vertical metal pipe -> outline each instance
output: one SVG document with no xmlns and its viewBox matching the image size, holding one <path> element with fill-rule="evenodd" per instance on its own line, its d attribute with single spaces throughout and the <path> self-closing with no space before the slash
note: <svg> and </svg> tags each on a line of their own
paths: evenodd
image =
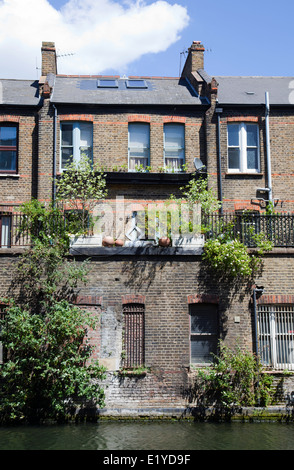
<svg viewBox="0 0 294 470">
<path fill-rule="evenodd" d="M 53 206 L 55 206 L 56 198 L 56 159 L 57 139 L 57 109 L 53 103 L 54 113 L 54 122 L 53 127 L 54 125 L 53 136 L 53 193 L 52 198 L 53 202 Z"/>
<path fill-rule="evenodd" d="M 218 146 L 218 177 L 219 195 L 219 199 L 221 203 L 220 212 L 222 214 L 223 214 L 223 210 L 222 191 L 222 182 L 221 163 L 221 148 L 220 129 L 220 114 L 222 111 L 222 109 L 216 109 L 217 115 L 217 122 Z"/>
<path fill-rule="evenodd" d="M 271 159 L 270 144 L 270 140 L 269 119 L 270 108 L 269 99 L 269 94 L 267 91 L 265 94 L 265 118 L 266 140 L 266 148 L 267 170 L 267 183 L 269 191 L 269 195 L 268 197 L 270 202 L 272 202 L 273 198 L 272 191 L 272 180 Z"/>
</svg>

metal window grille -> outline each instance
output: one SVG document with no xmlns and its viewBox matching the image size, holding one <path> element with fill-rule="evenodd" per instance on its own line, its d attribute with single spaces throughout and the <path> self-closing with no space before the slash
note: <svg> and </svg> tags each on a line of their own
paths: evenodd
<svg viewBox="0 0 294 470">
<path fill-rule="evenodd" d="M 278 369 L 294 370 L 294 305 L 258 305 L 258 325 L 259 347 L 260 357 L 262 364 Z"/>
<path fill-rule="evenodd" d="M 138 304 L 128 304 L 123 307 L 124 321 L 124 344 L 125 356 L 123 362 L 123 366 L 126 368 L 131 368 L 140 366 L 144 365 L 145 358 L 144 355 L 144 348 L 145 350 L 144 339 L 145 334 L 144 332 L 145 328 L 144 313 L 144 305 Z"/>
</svg>

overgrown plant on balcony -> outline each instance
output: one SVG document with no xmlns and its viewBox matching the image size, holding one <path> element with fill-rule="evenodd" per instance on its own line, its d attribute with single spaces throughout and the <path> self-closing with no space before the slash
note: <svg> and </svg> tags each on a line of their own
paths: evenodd
<svg viewBox="0 0 294 470">
<path fill-rule="evenodd" d="M 254 251 L 250 252 L 245 244 L 240 241 L 238 236 L 234 236 L 233 223 L 227 225 L 219 235 L 215 238 L 208 239 L 205 243 L 204 248 L 203 259 L 214 272 L 223 277 L 234 278 L 248 278 L 254 275 L 262 265 L 262 257 L 264 253 L 272 249 L 272 244 L 263 233 L 255 234 L 252 226 L 247 230 L 251 233 L 251 238 L 256 247 Z"/>
<path fill-rule="evenodd" d="M 76 220 L 76 231 L 75 235 L 89 233 L 93 228 L 94 223 L 93 214 L 93 209 L 101 199 L 105 198 L 107 194 L 105 175 L 98 165 L 92 165 L 91 161 L 86 155 L 82 155 L 79 162 L 73 162 L 66 167 L 56 184 L 57 200 L 64 208 L 72 212 L 71 221 Z"/>
<path fill-rule="evenodd" d="M 26 204 L 26 227 L 30 232 L 32 245 L 20 256 L 6 301 L 7 307 L 5 317 L 0 326 L 1 338 L 5 353 L 5 360 L 0 370 L 0 422 L 17 422 L 21 421 L 38 422 L 48 419 L 62 421 L 75 414 L 79 408 L 89 405 L 96 407 L 102 406 L 104 402 L 104 392 L 101 382 L 104 377 L 104 368 L 91 359 L 92 347 L 87 338 L 87 329 L 95 329 L 98 319 L 93 317 L 90 312 L 79 308 L 74 304 L 78 286 L 82 283 L 86 283 L 88 270 L 87 263 L 76 263 L 67 258 L 68 244 L 64 243 L 65 231 L 60 233 L 55 230 L 52 222 L 58 213 L 51 205 L 45 208 L 36 202 Z M 42 230 L 37 230 L 39 222 L 42 222 Z"/>
</svg>

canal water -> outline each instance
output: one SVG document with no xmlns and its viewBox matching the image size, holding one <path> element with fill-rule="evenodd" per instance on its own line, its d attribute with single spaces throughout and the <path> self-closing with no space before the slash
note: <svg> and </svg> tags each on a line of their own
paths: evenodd
<svg viewBox="0 0 294 470">
<path fill-rule="evenodd" d="M 151 421 L 143 422 L 131 421 L 103 421 L 96 423 L 62 425 L 22 426 L 0 427 L 0 450 L 77 450 L 114 451 L 161 451 L 230 450 L 294 450 L 294 423 L 261 422 L 247 423 L 236 422 L 232 423 L 206 423 L 179 421 L 171 422 Z"/>
</svg>

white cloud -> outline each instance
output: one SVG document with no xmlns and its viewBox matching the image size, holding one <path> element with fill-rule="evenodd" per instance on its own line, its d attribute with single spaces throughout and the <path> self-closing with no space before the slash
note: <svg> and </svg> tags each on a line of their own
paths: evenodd
<svg viewBox="0 0 294 470">
<path fill-rule="evenodd" d="M 0 61 L 1 65 L 0 78 L 37 78 L 36 65 L 41 66 L 40 51 L 42 41 L 54 41 L 59 55 L 74 54 L 61 57 L 58 62 L 58 73 L 69 74 L 99 74 L 108 69 L 123 70 L 133 61 L 140 58 L 144 54 L 162 52 L 179 39 L 181 31 L 188 25 L 189 19 L 186 8 L 176 4 L 171 5 L 168 1 L 159 0 L 148 4 L 140 0 L 119 1 L 115 0 L 70 0 L 58 11 L 46 0 L 0 0 Z"/>
</svg>

